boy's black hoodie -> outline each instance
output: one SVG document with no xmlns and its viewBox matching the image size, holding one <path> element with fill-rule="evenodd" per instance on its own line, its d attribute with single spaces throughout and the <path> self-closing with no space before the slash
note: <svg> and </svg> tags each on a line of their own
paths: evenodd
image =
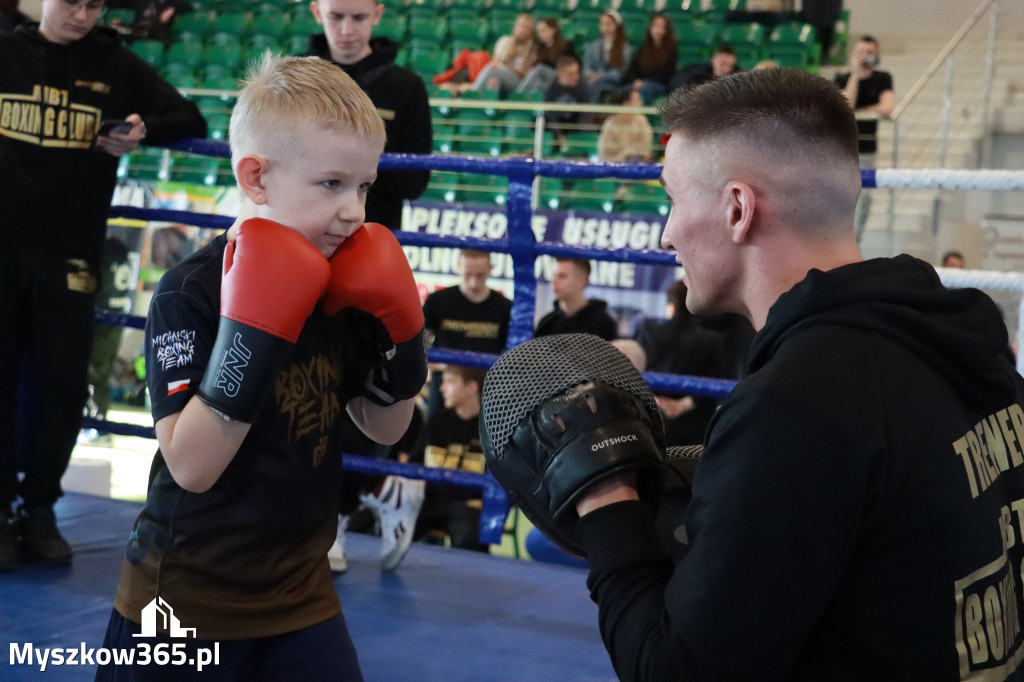
<svg viewBox="0 0 1024 682">
<path fill-rule="evenodd" d="M 974 289 L 946 290 L 929 264 L 904 256 L 852 264 L 826 272 L 815 270 L 776 301 L 750 349 L 747 375 L 726 398 L 710 424 L 693 483 L 693 498 L 685 524 L 689 552 L 674 566 L 654 535 L 651 509 L 642 501 L 605 506 L 583 518 L 578 529 L 592 566 L 588 584 L 599 607 L 602 634 L 620 679 L 729 680 L 900 680 L 1020 679 L 1024 640 L 1021 620 L 1024 520 L 1024 381 L 1007 359 L 1007 331 L 991 299 Z"/>
<path fill-rule="evenodd" d="M 395 42 L 383 37 L 370 39 L 371 54 L 352 65 L 334 63 L 351 77 L 370 98 L 384 121 L 387 137 L 384 153 L 430 154 L 432 150 L 432 132 L 430 110 L 426 89 L 422 80 L 413 72 L 394 63 L 398 47 Z M 403 201 L 418 198 L 427 187 L 430 171 L 381 171 L 367 196 L 366 205 L 366 221 L 380 223 L 392 230 L 400 230 Z M 331 60 L 330 48 L 325 35 L 311 35 L 307 54 Z"/>
<path fill-rule="evenodd" d="M 38 24 L 27 24 L 8 34 L 0 35 L 0 228 L 5 238 L 97 260 L 101 257 L 110 202 L 116 180 L 117 158 L 105 152 L 91 149 L 97 130 L 103 120 L 121 120 L 134 112 L 141 116 L 147 128 L 146 144 L 157 145 L 187 137 L 206 138 L 206 123 L 197 109 L 124 45 L 112 30 L 98 27 L 81 39 L 66 45 L 49 42 L 38 32 Z"/>
</svg>

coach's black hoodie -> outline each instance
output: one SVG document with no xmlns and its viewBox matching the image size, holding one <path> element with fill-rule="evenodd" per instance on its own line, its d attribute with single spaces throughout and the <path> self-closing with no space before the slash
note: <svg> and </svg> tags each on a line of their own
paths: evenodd
<svg viewBox="0 0 1024 682">
<path fill-rule="evenodd" d="M 432 150 L 432 135 L 431 116 L 426 89 L 423 82 L 415 72 L 395 64 L 398 44 L 382 36 L 370 40 L 371 54 L 354 64 L 334 63 L 351 77 L 370 98 L 384 122 L 387 136 L 384 153 L 430 154 Z M 429 181 L 430 171 L 381 171 L 366 199 L 366 221 L 380 223 L 393 230 L 400 229 L 403 201 L 418 198 L 426 188 Z M 330 47 L 324 35 L 315 35 L 310 37 L 308 54 L 331 60 Z"/>
<path fill-rule="evenodd" d="M 579 531 L 592 565 L 588 584 L 600 610 L 601 633 L 623 680 L 957 680 L 969 677 L 1021 678 L 1024 532 L 1024 383 L 1006 356 L 1006 330 L 991 299 L 976 290 L 946 290 L 929 264 L 904 256 L 852 264 L 828 272 L 814 271 L 777 300 L 751 347 L 747 377 L 730 393 L 711 422 L 695 477 L 686 528 L 689 551 L 676 566 L 659 548 L 647 504 L 629 501 L 601 508 L 581 520 Z"/>
<path fill-rule="evenodd" d="M 28 243 L 98 260 L 102 252 L 109 205 L 116 181 L 117 158 L 91 147 L 102 120 L 121 120 L 134 112 L 141 116 L 147 128 L 146 144 L 157 145 L 186 137 L 206 138 L 206 124 L 199 111 L 144 62 L 123 45 L 114 31 L 98 27 L 81 39 L 67 45 L 51 43 L 39 33 L 37 24 L 28 24 L 0 37 L 0 231 L 4 239 Z"/>
</svg>

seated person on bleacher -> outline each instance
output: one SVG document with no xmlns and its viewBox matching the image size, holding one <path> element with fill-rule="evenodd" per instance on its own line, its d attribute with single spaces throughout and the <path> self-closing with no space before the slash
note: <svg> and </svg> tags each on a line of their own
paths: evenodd
<svg viewBox="0 0 1024 682">
<path fill-rule="evenodd" d="M 149 39 L 158 40 L 167 43 L 171 38 L 171 28 L 174 18 L 193 11 L 193 6 L 185 0 L 116 0 L 107 4 L 112 8 L 135 9 L 134 22 L 130 25 L 124 25 L 117 19 L 111 20 L 111 27 L 128 38 L 135 40 Z"/>
<path fill-rule="evenodd" d="M 429 467 L 484 473 L 485 463 L 479 432 L 479 418 L 484 370 L 453 365 L 449 365 L 443 372 L 442 391 L 445 409 L 430 414 L 427 418 L 425 448 L 415 460 Z M 482 505 L 482 497 L 480 489 L 440 483 L 428 482 L 425 500 L 417 521 L 415 535 L 417 539 L 431 533 L 442 533 L 449 536 L 452 547 L 487 552 L 490 546 L 479 542 L 479 530 Z"/>
<path fill-rule="evenodd" d="M 565 56 L 575 56 L 575 48 L 563 35 L 558 19 L 554 18 L 540 19 L 536 26 L 537 44 L 537 61 L 515 89 L 519 92 L 543 92 L 555 78 L 556 68 L 559 59 Z"/>
<path fill-rule="evenodd" d="M 472 86 L 477 90 L 498 90 L 502 97 L 515 90 L 522 80 L 537 61 L 537 46 L 534 39 L 534 22 L 531 15 L 525 13 L 518 16 L 514 25 L 512 35 L 503 36 L 496 42 L 491 61 L 478 75 Z"/>
<path fill-rule="evenodd" d="M 653 136 L 653 130 L 646 116 L 642 114 L 629 112 L 628 108 L 642 106 L 638 90 L 630 90 L 613 95 L 611 103 L 622 105 L 625 110 L 610 116 L 603 122 L 598 142 L 598 155 L 600 161 L 650 161 Z"/>
<path fill-rule="evenodd" d="M 561 104 L 588 104 L 590 94 L 586 83 L 581 80 L 580 73 L 580 64 L 574 56 L 567 55 L 560 58 L 557 64 L 556 78 L 547 88 L 544 94 L 544 101 Z M 546 129 L 554 133 L 556 140 L 564 139 L 566 132 L 580 122 L 581 114 L 577 112 L 565 111 L 545 111 Z"/>
<path fill-rule="evenodd" d="M 672 78 L 675 72 L 677 57 L 677 40 L 671 22 L 664 13 L 656 13 L 651 18 L 642 44 L 632 59 L 628 68 L 623 76 L 623 89 L 638 89 L 644 102 L 649 105 L 668 92 Z"/>
<path fill-rule="evenodd" d="M 736 53 L 731 46 L 723 44 L 718 46 L 708 62 L 702 62 L 690 65 L 674 76 L 671 83 L 673 90 L 679 87 L 689 85 L 698 85 L 716 78 L 734 73 L 738 70 Z"/>
<path fill-rule="evenodd" d="M 588 44 L 584 51 L 582 65 L 584 78 L 589 88 L 592 101 L 600 101 L 605 93 L 613 91 L 621 84 L 623 75 L 632 58 L 632 49 L 627 40 L 622 24 L 622 18 L 616 10 L 611 9 L 601 13 L 599 28 L 600 36 Z"/>
</svg>

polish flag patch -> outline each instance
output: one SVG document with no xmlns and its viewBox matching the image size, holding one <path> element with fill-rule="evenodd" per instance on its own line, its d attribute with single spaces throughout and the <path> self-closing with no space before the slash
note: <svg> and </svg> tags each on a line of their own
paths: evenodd
<svg viewBox="0 0 1024 682">
<path fill-rule="evenodd" d="M 190 383 L 190 378 L 178 381 L 168 382 L 167 387 L 167 394 L 168 396 L 187 390 Z"/>
</svg>

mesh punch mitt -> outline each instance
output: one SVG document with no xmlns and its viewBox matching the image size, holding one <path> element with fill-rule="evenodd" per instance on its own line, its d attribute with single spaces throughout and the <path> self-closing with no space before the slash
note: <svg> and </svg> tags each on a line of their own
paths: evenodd
<svg viewBox="0 0 1024 682">
<path fill-rule="evenodd" d="M 585 550 L 576 538 L 576 501 L 588 487 L 618 472 L 635 471 L 641 498 L 655 503 L 662 483 L 665 446 L 662 418 L 649 387 L 627 358 L 610 343 L 588 334 L 565 334 L 532 339 L 504 353 L 487 373 L 482 392 L 481 438 L 489 470 L 533 524 L 563 551 L 585 558 Z"/>
</svg>

